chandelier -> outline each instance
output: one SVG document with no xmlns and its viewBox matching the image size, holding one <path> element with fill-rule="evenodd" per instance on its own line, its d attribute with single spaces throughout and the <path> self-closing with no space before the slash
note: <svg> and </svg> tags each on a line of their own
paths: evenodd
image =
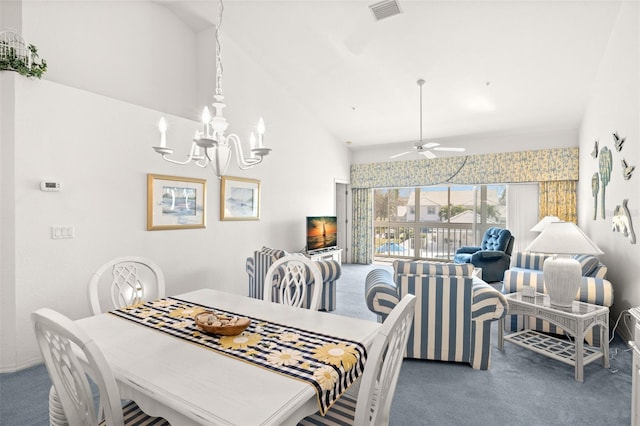
<svg viewBox="0 0 640 426">
<path fill-rule="evenodd" d="M 175 160 L 168 157 L 175 153 L 173 149 L 168 148 L 166 140 L 167 122 L 163 116 L 160 120 L 158 126 L 160 133 L 160 145 L 152 147 L 165 160 L 171 163 L 183 165 L 193 162 L 198 166 L 203 168 L 211 165 L 214 172 L 218 177 L 225 175 L 232 156 L 231 146 L 234 145 L 238 167 L 243 170 L 250 168 L 262 162 L 263 158 L 270 153 L 271 149 L 263 146 L 263 139 L 265 128 L 264 122 L 261 117 L 257 125 L 257 138 L 252 131 L 249 141 L 250 149 L 248 158 L 244 155 L 240 138 L 235 134 L 224 134 L 228 126 L 227 120 L 223 115 L 223 110 L 226 105 L 222 93 L 222 78 L 223 70 L 219 34 L 219 30 L 222 22 L 223 6 L 222 0 L 219 0 L 219 9 L 218 21 L 215 30 L 216 70 L 216 80 L 214 100 L 212 104 L 214 112 L 213 118 L 208 107 L 204 107 L 201 118 L 202 124 L 202 129 L 195 132 L 188 157 L 183 161 Z"/>
</svg>

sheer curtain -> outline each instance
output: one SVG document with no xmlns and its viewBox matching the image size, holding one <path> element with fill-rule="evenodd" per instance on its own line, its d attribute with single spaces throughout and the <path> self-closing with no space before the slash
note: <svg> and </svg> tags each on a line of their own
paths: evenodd
<svg viewBox="0 0 640 426">
<path fill-rule="evenodd" d="M 366 188 L 355 188 L 352 190 L 353 208 L 353 221 L 352 263 L 369 264 L 373 262 L 373 217 L 372 194 L 372 189 Z"/>
<path fill-rule="evenodd" d="M 514 243 L 513 253 L 524 250 L 538 234 L 529 230 L 538 222 L 538 193 L 539 187 L 538 183 L 527 183 L 525 184 L 511 184 L 507 185 L 507 227 L 515 238 Z"/>
</svg>

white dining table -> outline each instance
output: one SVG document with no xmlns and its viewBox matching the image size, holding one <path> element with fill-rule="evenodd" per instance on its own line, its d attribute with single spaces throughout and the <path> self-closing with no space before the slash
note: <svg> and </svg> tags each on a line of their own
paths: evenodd
<svg viewBox="0 0 640 426">
<path fill-rule="evenodd" d="M 318 411 L 316 392 L 310 384 L 216 352 L 110 314 L 106 313 L 75 321 L 93 339 L 103 352 L 114 373 L 122 398 L 134 400 L 147 414 L 164 418 L 174 425 L 278 425 L 295 424 L 304 417 Z M 175 296 L 176 298 L 265 320 L 359 342 L 369 347 L 381 324 L 375 322 L 277 304 L 211 289 L 201 289 Z"/>
</svg>

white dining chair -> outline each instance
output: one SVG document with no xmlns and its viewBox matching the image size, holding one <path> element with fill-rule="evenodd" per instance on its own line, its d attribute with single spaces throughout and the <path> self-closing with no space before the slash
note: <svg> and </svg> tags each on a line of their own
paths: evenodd
<svg viewBox="0 0 640 426">
<path fill-rule="evenodd" d="M 341 396 L 324 416 L 317 413 L 302 420 L 298 426 L 337 425 L 365 425 L 384 426 L 389 424 L 390 410 L 409 334 L 414 316 L 416 299 L 414 295 L 408 294 L 395 307 L 384 322 L 376 336 L 369 352 L 364 371 L 359 384 L 359 390 L 356 399 L 347 392 Z"/>
<path fill-rule="evenodd" d="M 103 265 L 91 275 L 88 288 L 90 304 L 93 315 L 146 301 L 165 297 L 165 282 L 163 272 L 156 263 L 143 257 L 130 256 L 113 259 Z"/>
<path fill-rule="evenodd" d="M 312 310 L 318 310 L 320 306 L 323 281 L 322 274 L 319 268 L 313 261 L 306 257 L 301 255 L 287 255 L 273 262 L 265 275 L 263 296 L 264 300 L 271 302 L 274 301 L 296 307 L 306 307 Z M 313 289 L 309 299 L 307 292 L 312 278 L 313 282 Z M 310 271 L 310 276 L 306 271 Z"/>
<path fill-rule="evenodd" d="M 69 318 L 51 309 L 43 308 L 31 313 L 32 321 L 37 341 L 53 386 L 50 395 L 50 404 L 57 404 L 61 406 L 50 406 L 50 424 L 55 425 L 126 425 L 139 424 L 159 426 L 169 424 L 165 419 L 147 416 L 134 402 L 130 401 L 123 407 L 116 382 L 111 370 L 98 346 Z M 93 395 L 87 374 L 98 388 L 100 408 L 96 409 Z M 80 352 L 85 359 L 81 361 L 78 356 Z"/>
</svg>

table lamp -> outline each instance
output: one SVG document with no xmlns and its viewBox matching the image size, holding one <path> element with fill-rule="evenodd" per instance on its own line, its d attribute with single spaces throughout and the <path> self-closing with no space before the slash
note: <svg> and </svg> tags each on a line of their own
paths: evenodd
<svg viewBox="0 0 640 426">
<path fill-rule="evenodd" d="M 571 255 L 580 254 L 599 255 L 603 253 L 586 235 L 578 226 L 571 222 L 549 222 L 539 236 L 530 243 L 526 250 L 540 253 L 551 254 L 555 256 L 546 259 L 543 265 L 544 284 L 549 295 L 551 305 L 562 307 L 570 307 L 575 299 L 581 283 L 582 271 L 580 262 L 572 258 Z"/>
<path fill-rule="evenodd" d="M 561 222 L 560 218 L 556 216 L 546 216 L 540 220 L 534 227 L 529 230 L 532 232 L 542 232 L 546 227 L 549 223 L 556 222 Z"/>
</svg>

